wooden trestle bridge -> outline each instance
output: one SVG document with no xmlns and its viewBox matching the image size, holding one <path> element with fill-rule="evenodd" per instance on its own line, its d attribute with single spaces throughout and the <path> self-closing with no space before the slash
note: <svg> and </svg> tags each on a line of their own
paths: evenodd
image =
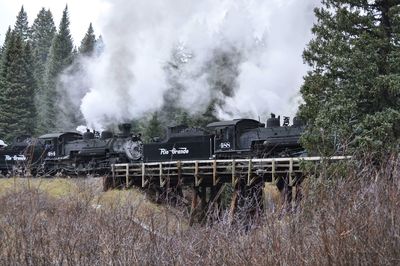
<svg viewBox="0 0 400 266">
<path fill-rule="evenodd" d="M 276 184 L 280 190 L 285 190 L 286 200 L 291 201 L 294 188 L 299 184 L 304 177 L 304 171 L 302 165 L 308 162 L 317 165 L 323 162 L 332 162 L 351 159 L 351 156 L 335 156 L 333 157 L 307 157 L 285 158 L 241 159 L 234 159 L 187 161 L 174 161 L 143 163 L 113 164 L 111 168 L 111 176 L 108 176 L 105 182 L 105 189 L 120 187 L 124 187 L 128 188 L 133 186 L 145 189 L 153 189 L 156 191 L 163 191 L 172 190 L 176 193 L 181 193 L 184 187 L 192 189 L 191 209 L 193 213 L 196 209 L 204 213 L 208 209 L 213 205 L 219 204 L 221 194 L 226 186 L 230 184 L 233 189 L 230 210 L 233 213 L 240 202 L 240 198 L 245 198 L 251 196 L 262 194 L 262 187 L 267 183 Z"/>
</svg>

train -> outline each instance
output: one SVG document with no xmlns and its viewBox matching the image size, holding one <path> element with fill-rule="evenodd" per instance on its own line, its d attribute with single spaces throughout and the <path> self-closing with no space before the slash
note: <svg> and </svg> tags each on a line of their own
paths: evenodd
<svg viewBox="0 0 400 266">
<path fill-rule="evenodd" d="M 219 121 L 208 124 L 205 128 L 195 128 L 182 125 L 167 128 L 165 139 L 145 143 L 141 140 L 141 135 L 132 133 L 130 124 L 121 124 L 119 133 L 115 134 L 109 131 L 97 132 L 88 131 L 84 133 L 71 132 L 51 133 L 35 138 L 28 136 L 18 136 L 10 146 L 3 146 L 0 150 L 0 171 L 3 176 L 8 176 L 18 174 L 24 175 L 42 176 L 62 174 L 67 175 L 80 175 L 89 174 L 98 175 L 105 174 L 109 171 L 112 164 L 120 163 L 160 162 L 167 161 L 243 158 L 296 157 L 303 156 L 305 152 L 300 142 L 300 138 L 304 130 L 304 125 L 301 120 L 295 117 L 291 125 L 288 117 L 284 117 L 282 125 L 279 117 L 272 114 L 264 124 L 259 121 L 245 118 L 226 121 Z"/>
</svg>

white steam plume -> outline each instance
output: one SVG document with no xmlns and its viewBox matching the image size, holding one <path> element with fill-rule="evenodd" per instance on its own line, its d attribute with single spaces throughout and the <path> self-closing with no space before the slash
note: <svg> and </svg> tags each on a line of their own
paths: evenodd
<svg viewBox="0 0 400 266">
<path fill-rule="evenodd" d="M 179 46 L 192 55 L 182 67 L 177 78 L 184 89 L 175 103 L 192 112 L 201 111 L 207 104 L 211 97 L 222 98 L 221 92 L 214 91 L 210 82 L 216 75 L 226 79 L 234 79 L 233 97 L 224 99 L 225 103 L 217 110 L 220 118 L 231 118 L 247 114 L 254 118 L 271 111 L 284 114 L 292 114 L 297 110 L 298 92 L 306 68 L 302 63 L 301 53 L 311 36 L 310 30 L 314 19 L 312 11 L 319 1 L 315 0 L 302 1 L 296 0 L 204 0 L 200 1 L 176 0 L 154 0 L 150 1 L 132 0 L 110 0 L 110 9 L 105 18 L 106 26 L 102 31 L 105 45 L 104 52 L 97 58 L 86 61 L 85 68 L 87 72 L 85 78 L 90 84 L 90 89 L 82 99 L 81 110 L 89 126 L 99 128 L 111 122 L 117 122 L 139 117 L 162 106 L 164 93 L 169 89 L 165 68 L 174 50 Z M 211 65 L 217 50 L 236 57 L 233 69 L 217 69 Z"/>
</svg>

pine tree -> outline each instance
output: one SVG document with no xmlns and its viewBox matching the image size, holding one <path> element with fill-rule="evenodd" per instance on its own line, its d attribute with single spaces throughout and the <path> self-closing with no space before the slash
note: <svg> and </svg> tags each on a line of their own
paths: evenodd
<svg viewBox="0 0 400 266">
<path fill-rule="evenodd" d="M 5 54 L 5 50 L 7 49 L 9 42 L 11 34 L 11 27 L 9 27 L 5 36 L 4 42 L 1 48 L 0 66 L 0 71 L 1 73 L 1 68 L 3 64 L 2 62 L 6 59 L 4 59 Z"/>
<path fill-rule="evenodd" d="M 92 23 L 90 23 L 88 30 L 81 42 L 81 44 L 79 48 L 79 52 L 81 55 L 88 56 L 92 56 L 94 52 L 96 43 L 96 37 L 93 30 Z"/>
<path fill-rule="evenodd" d="M 304 101 L 299 113 L 309 126 L 303 137 L 303 142 L 310 150 L 325 154 L 330 154 L 339 150 L 345 152 L 354 151 L 358 152 L 369 151 L 386 151 L 398 146 L 400 135 L 400 63 L 400 19 L 400 0 L 378 0 L 374 1 L 352 0 L 324 0 L 320 8 L 315 9 L 317 21 L 313 28 L 314 37 L 308 45 L 303 54 L 305 60 L 312 69 L 307 75 L 301 90 Z"/>
<path fill-rule="evenodd" d="M 57 104 L 60 99 L 59 98 L 57 87 L 58 85 L 58 76 L 72 63 L 73 55 L 73 43 L 69 28 L 68 8 L 66 7 L 63 12 L 63 13 L 58 32 L 53 39 L 50 51 L 46 72 L 46 89 L 44 97 L 45 101 L 45 106 L 44 117 L 39 122 L 39 131 L 43 132 L 57 129 L 57 115 L 60 110 L 57 108 Z"/>
<path fill-rule="evenodd" d="M 38 14 L 33 24 L 31 29 L 32 33 L 32 41 L 34 64 L 34 74 L 37 85 L 37 89 L 35 95 L 35 104 L 38 114 L 38 120 L 36 125 L 41 124 L 38 122 L 45 118 L 44 96 L 46 87 L 45 76 L 46 65 L 48 61 L 48 58 L 51 45 L 56 32 L 52 14 L 50 10 L 45 10 L 43 7 Z"/>
<path fill-rule="evenodd" d="M 25 111 L 27 115 L 26 122 L 26 132 L 31 135 L 35 132 L 35 128 L 37 121 L 37 112 L 34 99 L 32 97 L 37 90 L 37 83 L 34 74 L 35 65 L 34 62 L 32 49 L 29 42 L 24 45 L 24 52 L 23 56 L 24 60 L 25 76 L 23 81 L 26 87 L 25 95 L 21 95 L 21 104 L 24 108 L 24 113 Z"/>
<path fill-rule="evenodd" d="M 94 50 L 96 39 L 93 29 L 92 24 L 90 24 L 87 33 L 81 42 L 81 46 L 79 48 L 79 52 L 75 47 L 72 54 L 73 60 L 72 64 L 64 71 L 67 77 L 74 77 L 74 79 L 63 80 L 59 85 L 58 95 L 62 100 L 59 106 L 60 110 L 57 115 L 57 120 L 61 122 L 57 126 L 61 130 L 69 130 L 85 123 L 83 115 L 80 110 L 81 102 L 77 99 L 82 99 L 90 87 L 90 86 L 86 77 L 87 71 L 84 66 L 82 58 L 94 55 Z"/>
<path fill-rule="evenodd" d="M 26 41 L 30 39 L 30 31 L 28 23 L 28 17 L 26 12 L 25 11 L 23 6 L 22 5 L 21 9 L 16 18 L 16 22 L 14 28 L 15 32 L 20 35 L 23 41 Z"/>
<path fill-rule="evenodd" d="M 158 118 L 158 112 L 154 112 L 151 117 L 144 131 L 144 139 L 147 141 L 149 141 L 157 137 L 162 137 L 163 129 L 162 131 L 161 123 Z"/>
<path fill-rule="evenodd" d="M 74 47 L 72 64 L 64 71 L 66 77 L 74 77 L 74 79 L 63 79 L 59 86 L 58 92 L 59 96 L 62 100 L 59 105 L 60 111 L 57 115 L 57 120 L 61 122 L 57 124 L 60 130 L 69 130 L 85 123 L 83 115 L 80 110 L 81 102 L 77 99 L 82 99 L 89 90 L 91 88 L 87 78 L 87 69 L 85 69 L 82 58 L 95 55 L 95 50 L 96 38 L 93 29 L 92 24 L 90 24 L 87 33 L 81 42 L 81 46 L 79 47 L 79 51 Z"/>
<path fill-rule="evenodd" d="M 6 62 L 6 51 L 9 49 L 11 36 L 11 28 L 9 27 L 7 32 L 5 36 L 5 39 L 3 45 L 1 49 L 0 66 L 0 99 L 2 94 L 3 96 L 5 89 L 5 82 L 2 72 L 3 74 L 3 69 L 5 72 Z"/>
<path fill-rule="evenodd" d="M 32 99 L 35 85 L 33 74 L 31 52 L 29 44 L 25 45 L 19 33 L 13 31 L 9 37 L 8 44 L 4 51 L 2 66 L 0 76 L 1 89 L 0 96 L 0 138 L 10 141 L 12 137 L 21 134 L 32 134 L 35 112 L 34 103 Z"/>
<path fill-rule="evenodd" d="M 105 45 L 103 39 L 101 35 L 96 39 L 95 48 L 95 56 L 98 56 L 103 53 Z"/>
</svg>

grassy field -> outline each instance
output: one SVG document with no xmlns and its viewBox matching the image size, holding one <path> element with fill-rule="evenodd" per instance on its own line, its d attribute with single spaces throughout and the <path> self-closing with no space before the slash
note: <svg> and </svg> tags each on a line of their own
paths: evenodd
<svg viewBox="0 0 400 266">
<path fill-rule="evenodd" d="M 399 265 L 400 258 L 400 158 L 390 158 L 378 169 L 367 161 L 354 163 L 347 168 L 335 169 L 318 173 L 319 179 L 308 178 L 303 184 L 304 199 L 296 210 L 285 208 L 268 208 L 268 212 L 245 220 L 240 215 L 230 224 L 225 213 L 205 225 L 186 226 L 187 213 L 152 203 L 138 190 L 101 192 L 101 181 L 96 179 L 78 180 L 68 179 L 40 180 L 0 179 L 0 265 L 166 265 Z"/>
<path fill-rule="evenodd" d="M 14 192 L 22 190 L 36 189 L 42 192 L 46 193 L 50 196 L 55 197 L 62 197 L 67 195 L 72 194 L 78 191 L 77 181 L 70 179 L 64 179 L 30 178 L 2 178 L 0 181 L 0 195 L 3 195 L 7 193 Z"/>
<path fill-rule="evenodd" d="M 0 179 L 0 197 L 6 197 L 14 194 L 25 193 L 27 192 L 40 195 L 43 197 L 57 201 L 65 201 L 70 202 L 79 201 L 89 205 L 94 209 L 117 209 L 128 205 L 135 210 L 136 221 L 141 218 L 145 219 L 150 216 L 159 220 L 158 216 L 164 217 L 166 215 L 170 216 L 176 211 L 166 206 L 158 205 L 147 197 L 144 193 L 136 189 L 122 190 L 110 190 L 103 193 L 102 178 L 81 178 L 77 179 L 71 178 L 9 178 L 7 179 Z M 186 224 L 180 222 L 180 226 L 186 226 Z M 174 219 L 172 216 L 170 219 Z"/>
</svg>

